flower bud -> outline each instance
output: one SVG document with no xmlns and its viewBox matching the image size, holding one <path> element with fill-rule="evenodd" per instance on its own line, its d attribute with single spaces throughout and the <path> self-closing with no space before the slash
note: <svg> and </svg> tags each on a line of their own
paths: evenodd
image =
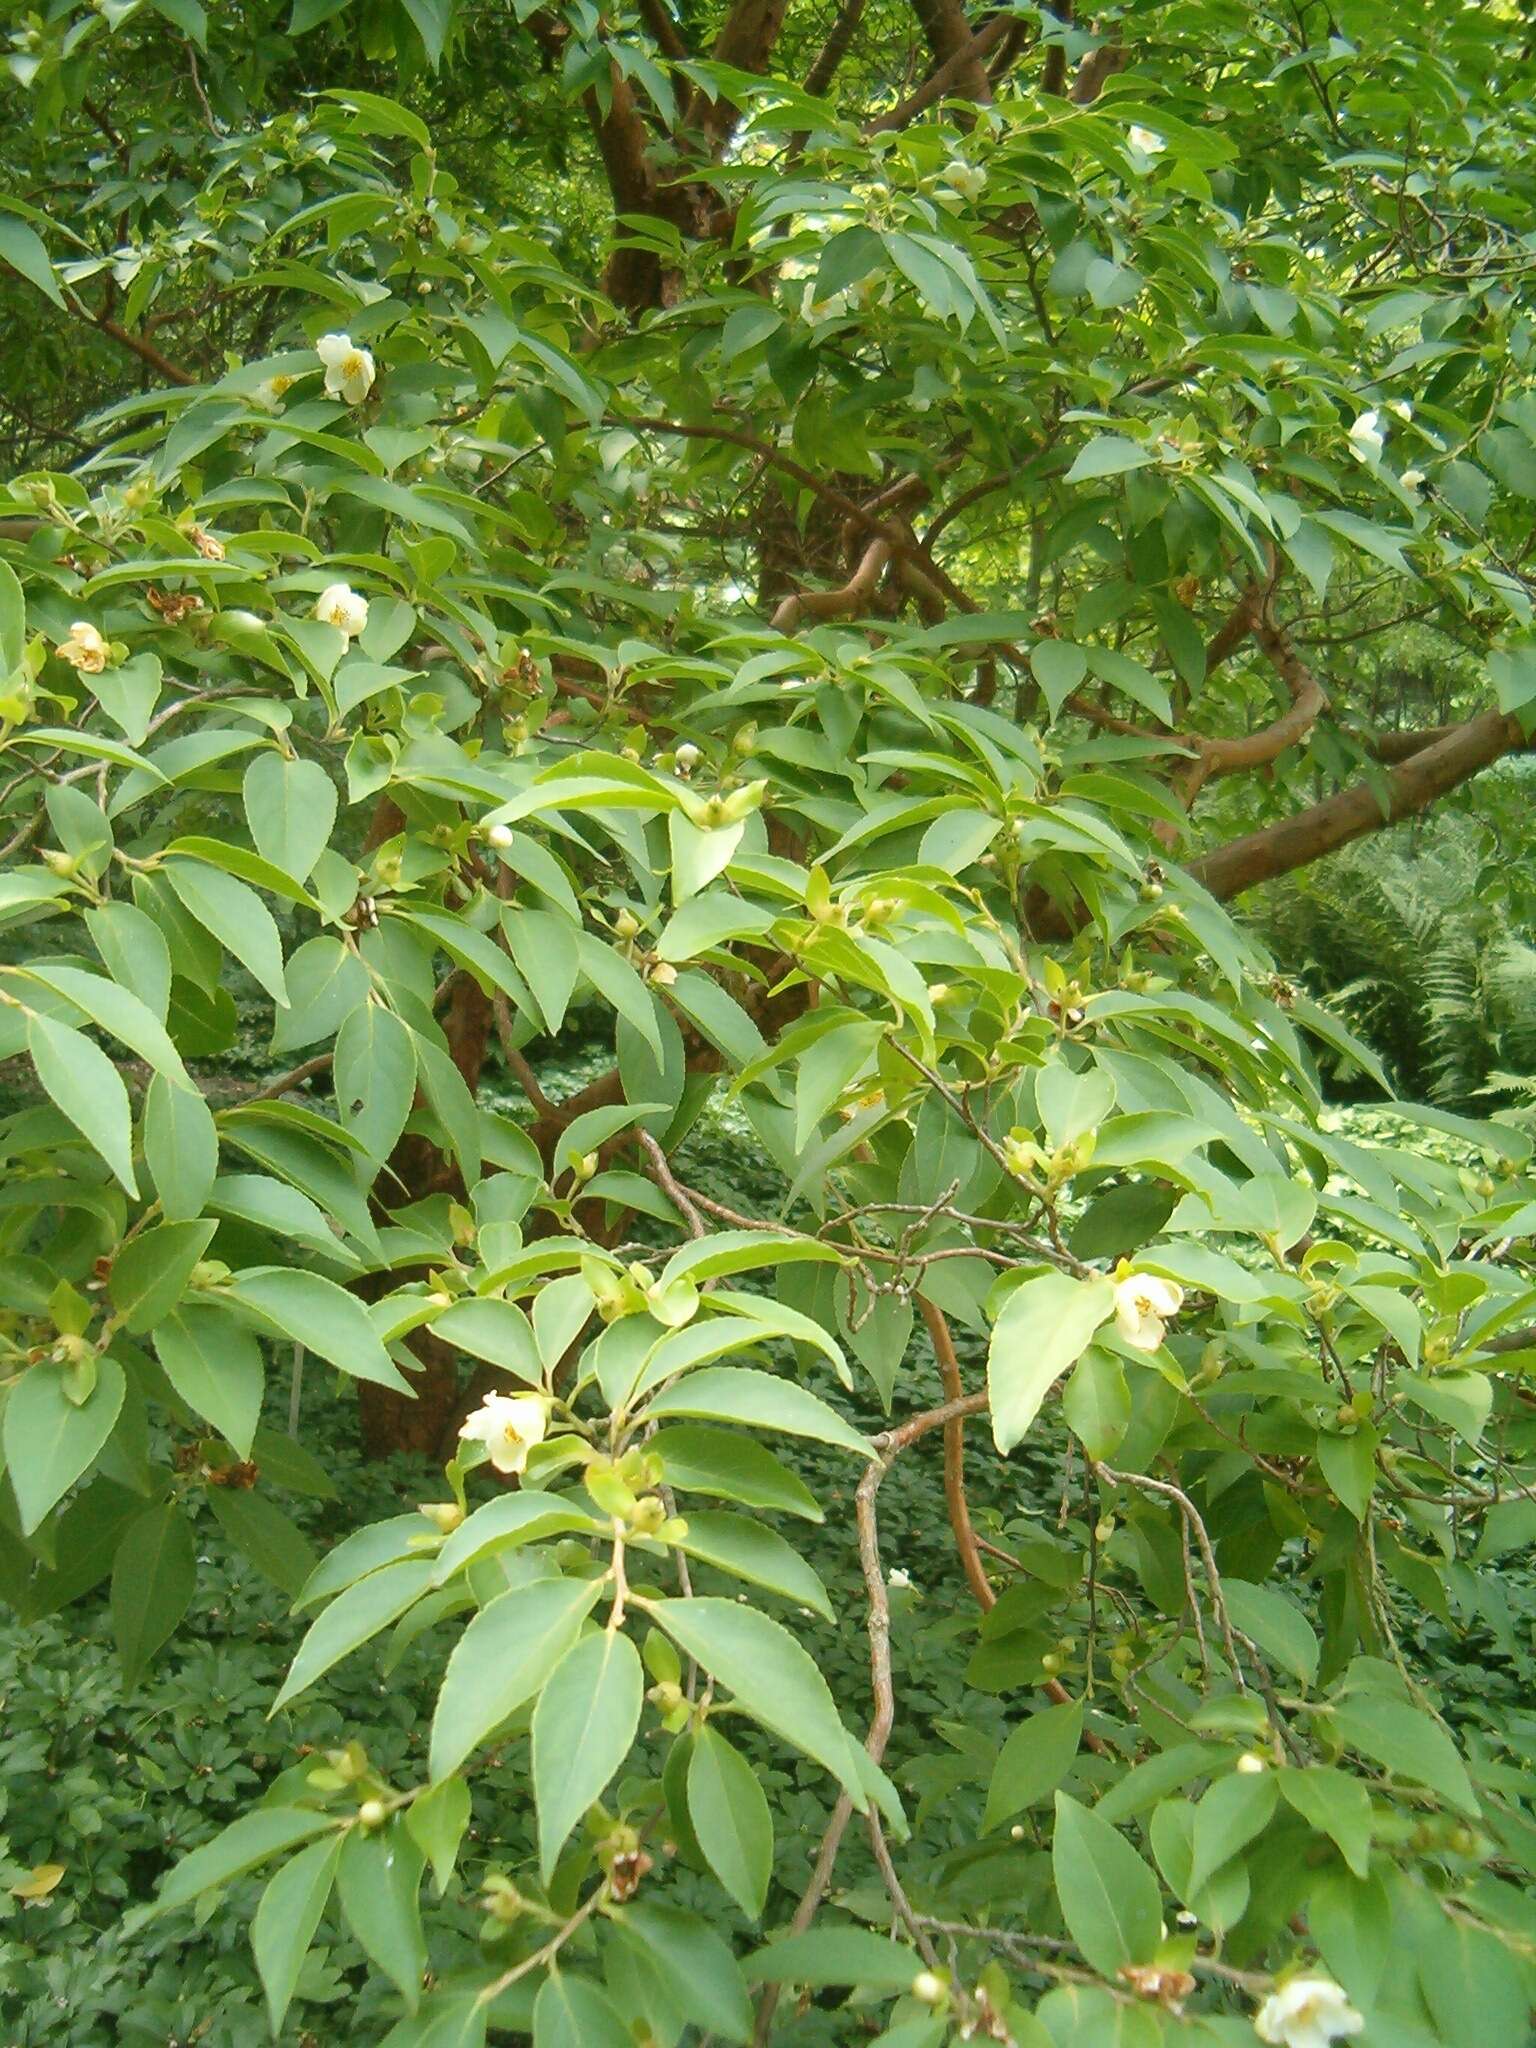
<svg viewBox="0 0 1536 2048">
<path fill-rule="evenodd" d="M 637 935 L 640 929 L 639 921 L 629 909 L 623 907 L 614 915 L 613 928 L 618 937 L 625 940 L 631 940 Z"/>
<path fill-rule="evenodd" d="M 380 1799 L 375 1797 L 364 1800 L 359 1806 L 356 1817 L 359 1824 L 365 1829 L 375 1829 L 382 1825 L 387 1817 L 387 1809 Z"/>
<path fill-rule="evenodd" d="M 418 1503 L 418 1512 L 443 1534 L 448 1535 L 458 1528 L 465 1518 L 464 1511 L 456 1501 Z"/>
<path fill-rule="evenodd" d="M 638 1501 L 628 1517 L 630 1526 L 637 1535 L 644 1536 L 656 1535 L 668 1518 L 665 1504 L 659 1496 L 652 1494 Z"/>
<path fill-rule="evenodd" d="M 944 2002 L 947 1997 L 947 1986 L 938 1974 L 930 1970 L 922 1970 L 915 1975 L 910 1986 L 911 1995 L 923 2003 L 936 2006 Z"/>
<path fill-rule="evenodd" d="M 513 1924 L 525 1910 L 524 1902 L 515 1884 L 508 1878 L 498 1873 L 487 1874 L 482 1883 L 482 1907 L 485 1912 L 504 1924 Z"/>
<path fill-rule="evenodd" d="M 1268 1769 L 1268 1760 L 1255 1752 L 1247 1752 L 1238 1758 L 1235 1767 L 1238 1773 L 1246 1775 L 1260 1775 Z"/>
<path fill-rule="evenodd" d="M 486 834 L 487 844 L 499 850 L 505 850 L 513 844 L 514 834 L 508 826 L 499 823 L 488 827 Z"/>
</svg>

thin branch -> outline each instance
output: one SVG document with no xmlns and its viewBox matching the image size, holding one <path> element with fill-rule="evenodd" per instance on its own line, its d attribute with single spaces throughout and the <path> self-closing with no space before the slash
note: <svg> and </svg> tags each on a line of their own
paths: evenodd
<svg viewBox="0 0 1536 2048">
<path fill-rule="evenodd" d="M 944 1489 L 949 1520 L 967 1582 L 983 1613 L 995 1606 L 997 1596 L 987 1576 L 970 1519 L 964 1481 L 964 1417 L 956 1414 L 944 1427 Z M 946 1398 L 951 1405 L 963 1398 L 963 1383 L 950 1329 L 942 1311 L 925 1296 L 919 1296 L 917 1303 L 934 1349 Z"/>
<path fill-rule="evenodd" d="M 995 15 L 960 48 L 934 71 L 915 92 L 895 107 L 868 123 L 863 132 L 866 139 L 880 133 L 897 131 L 906 127 L 929 107 L 948 95 L 964 90 L 963 81 L 970 72 L 1009 32 L 1014 18 L 1007 12 Z"/>
</svg>

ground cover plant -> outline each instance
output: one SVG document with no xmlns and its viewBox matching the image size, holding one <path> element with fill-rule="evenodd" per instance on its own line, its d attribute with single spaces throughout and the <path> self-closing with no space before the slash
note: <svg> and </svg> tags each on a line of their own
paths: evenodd
<svg viewBox="0 0 1536 2048">
<path fill-rule="evenodd" d="M 764 2044 L 1524 2044 L 1533 2000 L 1530 1642 L 1519 1559 L 1536 1529 L 1529 1112 L 1399 1105 L 1374 1050 L 1265 952 L 1228 904 L 1494 778 L 1527 751 L 1536 687 L 1527 554 L 1536 476 L 1528 27 L 1515 9 L 1032 8 L 589 10 L 409 4 L 74 7 L 13 15 L 0 224 L 12 474 L 0 512 L 1 1577 L 18 1665 L 14 2030 L 32 2038 L 345 2038 L 415 2048 Z M 1430 652 L 1388 712 L 1367 648 L 1412 625 Z M 1319 1064 L 1383 1101 L 1365 1125 L 1329 1108 Z M 197 1928 L 195 1996 L 174 1984 L 174 1945 Z"/>
</svg>

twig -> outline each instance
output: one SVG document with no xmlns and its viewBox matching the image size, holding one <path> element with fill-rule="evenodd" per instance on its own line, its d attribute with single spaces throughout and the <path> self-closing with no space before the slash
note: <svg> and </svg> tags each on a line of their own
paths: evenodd
<svg viewBox="0 0 1536 2048">
<path fill-rule="evenodd" d="M 691 1238 L 698 1240 L 707 1234 L 706 1226 L 690 1194 L 676 1179 L 672 1172 L 666 1153 L 652 1132 L 641 1125 L 638 1130 L 639 1139 L 651 1162 L 651 1173 L 657 1184 L 678 1209 L 686 1222 Z"/>
</svg>

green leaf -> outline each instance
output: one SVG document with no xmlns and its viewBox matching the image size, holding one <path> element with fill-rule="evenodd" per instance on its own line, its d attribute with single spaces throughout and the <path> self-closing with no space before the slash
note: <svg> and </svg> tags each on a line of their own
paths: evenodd
<svg viewBox="0 0 1536 2048">
<path fill-rule="evenodd" d="M 1012 1731 L 997 1758 L 990 1781 L 982 1827 L 989 1832 L 1053 1792 L 1075 1763 L 1082 1739 L 1083 1704 L 1072 1700 L 1033 1713 Z"/>
<path fill-rule="evenodd" d="M 1428 1787 L 1466 1815 L 1477 1816 L 1479 1808 L 1464 1764 L 1450 1735 L 1428 1712 L 1387 1696 L 1357 1694 L 1335 1704 L 1330 1717 L 1332 1731 L 1343 1744 L 1394 1774 Z"/>
<path fill-rule="evenodd" d="M 1112 1981 L 1123 1965 L 1149 1962 L 1161 1937 L 1161 1893 L 1155 1874 L 1113 1826 L 1060 1791 L 1055 1796 L 1056 1822 L 1051 1856 L 1056 1892 L 1071 1937 L 1093 1969 Z"/>
<path fill-rule="evenodd" d="M 337 812 L 337 794 L 326 771 L 313 761 L 293 759 L 273 751 L 256 755 L 246 770 L 242 793 L 250 831 L 261 856 L 296 881 L 305 883 L 328 843 Z"/>
<path fill-rule="evenodd" d="M 316 1932 L 333 1884 L 343 1839 L 340 1835 L 310 1843 L 268 1882 L 253 1918 L 251 1937 L 253 1953 L 265 1996 L 273 2036 L 279 2035 L 305 1959 Z"/>
<path fill-rule="evenodd" d="M 657 941 L 657 953 L 664 962 L 677 963 L 689 960 L 738 938 L 761 938 L 775 923 L 774 913 L 721 889 L 706 892 L 689 898 L 671 917 Z"/>
<path fill-rule="evenodd" d="M 139 1193 L 132 1163 L 132 1116 L 126 1088 L 109 1058 L 86 1035 L 35 1010 L 27 1019 L 27 1042 L 40 1083 L 63 1115 L 79 1130 L 131 1196 Z"/>
<path fill-rule="evenodd" d="M 1316 1442 L 1317 1462 L 1327 1485 L 1358 1522 L 1365 1523 L 1375 1485 L 1377 1433 L 1370 1425 L 1362 1423 L 1348 1434 L 1325 1431 L 1319 1433 Z"/>
<path fill-rule="evenodd" d="M 62 1369 L 45 1360 L 28 1368 L 11 1388 L 4 1407 L 3 1436 L 6 1470 L 19 1507 L 22 1535 L 30 1535 L 72 1484 L 91 1467 L 113 1430 L 124 1401 L 125 1381 L 121 1366 L 104 1355 L 96 1360 L 96 1383 L 88 1399 L 78 1406 L 67 1398 Z"/>
<path fill-rule="evenodd" d="M 206 49 L 207 35 L 206 14 L 199 0 L 149 0 L 152 7 L 200 48 Z"/>
<path fill-rule="evenodd" d="M 10 212 L 0 211 L 0 260 L 40 290 L 62 310 L 68 310 L 45 245 L 34 229 Z M 20 664 L 19 652 L 3 665 L 10 671 Z"/>
<path fill-rule="evenodd" d="M 175 1391 L 199 1415 L 221 1432 L 241 1459 L 249 1458 L 260 1413 L 266 1375 L 258 1342 L 228 1311 L 191 1302 L 159 1322 L 153 1332 L 154 1349 Z"/>
<path fill-rule="evenodd" d="M 417 1085 L 417 1062 L 414 1035 L 384 1002 L 371 998 L 350 1012 L 341 1024 L 335 1042 L 333 1067 L 337 1108 L 343 1124 L 379 1165 L 387 1161 L 411 1113 Z"/>
<path fill-rule="evenodd" d="M 558 1578 L 538 1581 L 502 1594 L 470 1621 L 448 1661 L 431 1728 L 429 1769 L 434 1783 L 450 1774 L 507 1719 L 539 1691 L 577 1637 L 582 1623 L 601 1592 L 601 1581 Z"/>
<path fill-rule="evenodd" d="M 773 1512 L 791 1514 L 814 1523 L 824 1520 L 823 1512 L 801 1480 L 758 1442 L 724 1430 L 683 1424 L 661 1430 L 650 1441 L 649 1450 L 662 1459 L 669 1484 L 681 1491 L 690 1491 Z"/>
<path fill-rule="evenodd" d="M 463 1779 L 452 1775 L 419 1795 L 404 1811 L 407 1830 L 432 1866 L 437 1895 L 442 1897 L 451 1878 L 461 1843 L 471 1819 L 472 1802 L 469 1787 Z"/>
<path fill-rule="evenodd" d="M 547 1886 L 570 1832 L 602 1793 L 631 1750 L 638 1727 L 645 1680 L 638 1652 L 627 1635 L 605 1631 L 590 1635 L 570 1648 L 543 1685 L 532 1719 L 532 1776 L 538 1824 L 541 1880 Z"/>
<path fill-rule="evenodd" d="M 1399 1373 L 1392 1384 L 1418 1407 L 1451 1427 L 1475 1450 L 1492 1409 L 1493 1385 L 1487 1374 L 1475 1371 L 1437 1373 L 1431 1377 Z"/>
<path fill-rule="evenodd" d="M 1063 480 L 1068 484 L 1118 474 L 1146 466 L 1157 459 L 1154 452 L 1123 436 L 1108 434 L 1091 439 L 1078 453 Z"/>
<path fill-rule="evenodd" d="M 188 1221 L 202 1213 L 212 1189 L 218 1168 L 218 1136 L 213 1116 L 199 1090 L 175 1084 L 160 1074 L 152 1076 L 145 1099 L 143 1122 L 143 1155 L 164 1213 L 170 1221 Z"/>
<path fill-rule="evenodd" d="M 193 1270 L 204 1255 L 218 1225 L 211 1221 L 164 1223 L 124 1242 L 113 1261 L 108 1286 L 109 1296 L 130 1334 L 144 1334 L 171 1312 L 181 1300 Z"/>
<path fill-rule="evenodd" d="M 155 1915 L 190 1902 L 207 1890 L 224 1885 L 285 1849 L 337 1828 L 334 1817 L 305 1809 L 266 1806 L 239 1817 L 211 1841 L 183 1858 L 163 1883 L 151 1910 Z"/>
<path fill-rule="evenodd" d="M 537 1345 L 526 1314 L 517 1304 L 498 1297 L 465 1296 L 433 1320 L 432 1332 L 439 1340 L 513 1373 L 531 1385 L 542 1385 L 543 1373 Z"/>
<path fill-rule="evenodd" d="M 738 1702 L 773 1732 L 821 1764 L 842 1783 L 859 1812 L 865 1810 L 866 1798 L 852 1753 L 852 1741 L 842 1723 L 820 1668 L 796 1639 L 776 1621 L 752 1607 L 716 1597 L 687 1600 L 665 1599 L 652 1602 L 653 1616 L 680 1647 L 734 1694 Z"/>
<path fill-rule="evenodd" d="M 700 1848 L 719 1882 L 748 1917 L 755 1920 L 762 1914 L 772 1873 L 774 1821 L 757 1773 L 723 1735 L 707 1722 L 695 1734 L 687 1772 L 687 1807 Z"/>
<path fill-rule="evenodd" d="M 687 1517 L 687 1533 L 676 1546 L 692 1557 L 775 1592 L 831 1621 L 834 1617 L 827 1592 L 818 1574 L 781 1536 L 758 1521 L 726 1513 L 694 1512 Z"/>
<path fill-rule="evenodd" d="M 281 1509 L 262 1493 L 214 1487 L 209 1498 L 215 1515 L 228 1541 L 268 1579 L 291 1598 L 299 1592 L 315 1568 L 315 1555 L 304 1535 Z M 263 1460 L 264 1476 L 274 1478 L 269 1460 Z M 254 1449 L 260 1449 L 260 1432 Z"/>
<path fill-rule="evenodd" d="M 742 1423 L 830 1443 L 871 1459 L 876 1455 L 864 1438 L 818 1397 L 796 1384 L 752 1367 L 706 1368 L 684 1375 L 649 1401 L 646 1411 L 651 1418 L 681 1416 Z"/>
<path fill-rule="evenodd" d="M 21 666 L 26 641 L 25 603 L 21 584 L 8 563 L 0 562 L 0 683 Z"/>
<path fill-rule="evenodd" d="M 277 926 L 256 891 L 219 868 L 181 855 L 165 862 L 162 870 L 176 895 L 191 917 L 214 937 L 224 949 L 243 964 L 279 1007 L 287 1007 L 281 941 Z"/>
<path fill-rule="evenodd" d="M 1067 697 L 1079 688 L 1087 674 L 1087 658 L 1083 650 L 1074 644 L 1053 639 L 1038 641 L 1029 654 L 1030 668 L 1046 699 L 1053 717 L 1058 714 Z"/>
<path fill-rule="evenodd" d="M 346 87 L 322 90 L 320 98 L 337 100 L 350 113 L 357 132 L 364 134 L 406 136 L 424 150 L 430 149 L 430 133 L 423 121 L 393 100 L 371 93 Z"/>
<path fill-rule="evenodd" d="M 1026 1436 L 1054 1382 L 1081 1356 L 1098 1328 L 1114 1313 L 1114 1288 L 1107 1279 L 1080 1280 L 1052 1270 L 1026 1280 L 1006 1297 L 993 1330 L 988 1355 L 988 1383 L 996 1447 L 1005 1455 Z"/>
<path fill-rule="evenodd" d="M 1191 1899 L 1201 1893 L 1220 1870 L 1266 1827 L 1273 1815 L 1280 1796 L 1274 1773 L 1267 1770 L 1261 1773 L 1232 1772 L 1213 1783 L 1196 1806 L 1192 1837 L 1192 1859 L 1187 1890 Z"/>
<path fill-rule="evenodd" d="M 334 1282 L 300 1268 L 252 1268 L 237 1274 L 228 1289 L 228 1297 L 254 1312 L 265 1322 L 354 1378 L 367 1380 L 407 1394 L 412 1391 L 389 1358 L 362 1303 Z"/>
<path fill-rule="evenodd" d="M 1092 1460 L 1109 1460 L 1124 1438 L 1132 1418 L 1132 1399 L 1121 1360 L 1097 1347 L 1091 1347 L 1074 1368 L 1062 1394 L 1062 1414 Z"/>
<path fill-rule="evenodd" d="M 606 1995 L 593 1982 L 557 1967 L 549 1973 L 535 2000 L 533 2014 L 533 2048 L 634 2048 L 634 2036 Z"/>
<path fill-rule="evenodd" d="M 873 1990 L 906 1991 L 923 1966 L 921 1958 L 912 1949 L 863 1928 L 821 1926 L 775 1940 L 745 1960 L 748 1981 L 763 1983 L 795 1983 L 811 1988 L 835 1985 L 859 1985 Z"/>
<path fill-rule="evenodd" d="M 731 2042 L 746 2044 L 752 2031 L 752 2011 L 740 1965 L 721 1937 L 696 1915 L 645 1897 L 625 1907 L 614 1919 L 621 1933 L 642 1949 L 649 1967 L 661 1975 L 680 2012 L 706 2032 Z"/>
<path fill-rule="evenodd" d="M 190 1603 L 196 1588 L 196 1559 L 192 1526 L 177 1505 L 169 1503 L 148 1511 L 129 1526 L 120 1543 L 114 1564 L 111 1588 L 112 1624 L 126 1687 L 137 1686 L 154 1655 L 171 1634 Z"/>
<path fill-rule="evenodd" d="M 554 1534 L 595 1532 L 606 1527 L 587 1510 L 562 1496 L 525 1488 L 485 1503 L 477 1509 L 450 1535 L 437 1556 L 434 1583 L 439 1585 L 484 1557 Z M 306 1588 L 306 1601 L 312 1596 Z"/>
<path fill-rule="evenodd" d="M 1372 1833 L 1372 1810 L 1368 1787 L 1357 1777 L 1326 1766 L 1310 1766 L 1304 1769 L 1286 1767 L 1277 1773 L 1280 1791 L 1288 1802 L 1315 1829 L 1331 1837 L 1353 1872 L 1363 1880 L 1369 1876 Z"/>
<path fill-rule="evenodd" d="M 1222 1579 L 1227 1611 L 1235 1629 L 1253 1641 L 1263 1653 L 1308 1686 L 1316 1679 L 1320 1652 L 1316 1634 L 1297 1604 L 1288 1595 L 1271 1586 L 1253 1584 L 1234 1578 Z"/>
<path fill-rule="evenodd" d="M 386 1566 L 348 1587 L 323 1611 L 305 1635 L 270 1712 L 276 1712 L 313 1683 L 343 1657 L 351 1653 L 410 1608 L 433 1583 L 434 1559 L 410 1558 Z"/>
<path fill-rule="evenodd" d="M 416 2011 L 427 1960 L 418 1900 L 424 1854 L 410 1836 L 400 1815 L 393 1815 L 384 1827 L 373 1831 L 354 1826 L 344 1840 L 336 1872 L 337 1893 L 349 1927 L 373 1963 L 398 1987 L 410 2011 Z"/>
</svg>

